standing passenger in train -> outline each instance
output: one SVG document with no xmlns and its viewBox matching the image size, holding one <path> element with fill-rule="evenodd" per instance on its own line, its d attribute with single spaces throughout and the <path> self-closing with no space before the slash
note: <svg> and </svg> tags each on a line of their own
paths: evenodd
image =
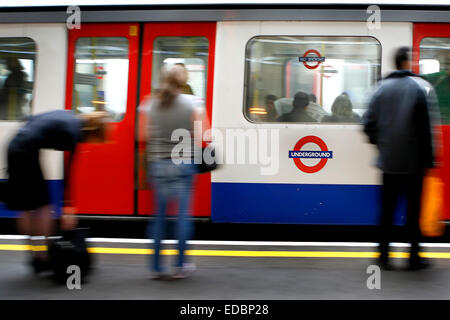
<svg viewBox="0 0 450 320">
<path fill-rule="evenodd" d="M 5 81 L 3 87 L 0 91 L 0 120 L 15 120 L 20 118 L 23 113 L 22 108 L 25 102 L 25 97 L 26 91 L 25 86 L 27 74 L 23 71 L 24 69 L 18 58 L 11 57 L 7 59 L 7 68 L 10 72 Z"/>
<path fill-rule="evenodd" d="M 352 123 L 360 123 L 360 118 L 357 114 L 352 111 L 353 107 L 350 99 L 347 94 L 343 93 L 336 98 L 331 108 L 332 114 L 331 116 L 326 116 L 322 118 L 322 122 L 331 122 Z"/>
<path fill-rule="evenodd" d="M 406 226 L 411 246 L 409 264 L 411 271 L 428 266 L 427 261 L 419 257 L 419 242 L 421 235 L 419 224 L 419 219 L 423 179 L 427 169 L 434 167 L 434 157 L 432 129 L 431 123 L 434 115 L 432 98 L 434 94 L 432 88 L 427 91 L 424 86 L 426 82 L 410 72 L 411 65 L 410 48 L 402 47 L 396 51 L 395 60 L 397 70 L 384 79 L 371 98 L 368 111 L 364 116 L 364 131 L 368 135 L 370 143 L 377 145 L 379 152 L 377 165 L 382 171 L 382 205 L 380 225 L 380 253 L 379 262 L 381 267 L 385 269 L 391 269 L 388 259 L 389 243 L 390 239 L 394 213 L 400 194 L 405 190 L 407 199 L 407 217 Z"/>
<path fill-rule="evenodd" d="M 277 120 L 278 115 L 276 110 L 275 107 L 275 102 L 277 99 L 276 95 L 270 94 L 266 96 L 265 112 L 266 111 L 267 112 L 265 116 L 265 121 L 270 122 L 276 122 Z"/>
<path fill-rule="evenodd" d="M 94 112 L 77 116 L 73 112 L 64 110 L 56 110 L 32 116 L 11 141 L 8 148 L 8 170 L 9 178 L 7 184 L 7 204 L 9 209 L 23 211 L 18 221 L 20 231 L 25 234 L 44 238 L 36 241 L 31 239 L 31 243 L 37 245 L 46 245 L 49 236 L 53 233 L 52 210 L 49 190 L 43 175 L 39 161 L 39 149 L 52 149 L 71 152 L 69 164 L 66 168 L 64 179 L 65 194 L 64 201 L 64 214 L 61 220 L 63 229 L 71 229 L 76 225 L 75 217 L 67 213 L 73 213 L 74 209 L 69 197 L 68 182 L 70 167 L 77 144 L 83 141 L 88 142 L 104 142 L 104 121 L 106 117 L 106 112 Z M 32 251 L 32 265 L 35 271 L 39 272 L 48 268 L 48 259 L 46 251 Z"/>
<path fill-rule="evenodd" d="M 278 116 L 277 117 L 277 121 L 281 121 L 282 118 L 284 114 L 291 112 L 293 108 L 293 98 L 279 98 L 274 101 L 274 106 Z"/>
<path fill-rule="evenodd" d="M 317 122 L 316 120 L 307 114 L 306 109 L 309 103 L 309 97 L 304 91 L 300 91 L 295 94 L 293 102 L 293 108 L 290 112 L 283 115 L 281 119 L 282 122 Z"/>
<path fill-rule="evenodd" d="M 187 74 L 182 66 L 174 66 L 163 74 L 161 87 L 157 96 L 150 101 L 144 102 L 144 109 L 148 109 L 147 132 L 147 156 L 149 172 L 149 182 L 154 186 L 157 211 L 154 226 L 149 222 L 148 227 L 149 238 L 153 230 L 154 244 L 154 253 L 151 268 L 153 279 L 163 279 L 168 276 L 167 271 L 161 264 L 160 257 L 161 243 L 166 231 L 166 217 L 169 201 L 175 199 L 178 203 L 177 232 L 179 254 L 175 264 L 176 271 L 172 278 L 183 278 L 195 269 L 194 265 L 186 262 L 185 252 L 186 248 L 186 243 L 190 235 L 191 223 L 189 218 L 190 212 L 193 179 L 196 172 L 196 168 L 193 162 L 194 154 L 194 142 L 192 138 L 187 141 L 181 141 L 187 151 L 180 154 L 173 154 L 173 148 L 181 142 L 172 140 L 172 133 L 178 129 L 184 129 L 192 133 L 194 129 L 194 121 L 202 119 L 201 114 L 195 106 L 194 101 L 191 96 L 182 94 L 187 82 Z"/>
<path fill-rule="evenodd" d="M 439 106 L 442 124 L 446 124 L 450 123 L 450 52 L 447 53 L 443 54 L 439 57 L 440 63 L 440 71 L 435 73 L 421 75 L 421 77 L 430 82 L 433 86 L 438 97 Z"/>
<path fill-rule="evenodd" d="M 188 79 L 188 71 L 184 63 L 176 63 L 175 65 L 179 66 L 183 68 L 185 73 L 186 73 L 186 84 L 183 86 L 182 91 L 181 93 L 190 95 L 194 95 L 194 93 L 190 85 L 187 83 Z"/>
</svg>

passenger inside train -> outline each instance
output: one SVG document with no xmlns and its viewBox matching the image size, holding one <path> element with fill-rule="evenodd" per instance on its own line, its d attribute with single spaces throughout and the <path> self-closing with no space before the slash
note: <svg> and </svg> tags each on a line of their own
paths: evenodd
<svg viewBox="0 0 450 320">
<path fill-rule="evenodd" d="M 343 93 L 337 97 L 333 103 L 332 108 L 331 106 L 332 115 L 327 116 L 323 117 L 323 122 L 332 122 L 353 123 L 358 123 L 361 119 L 358 114 L 354 113 L 352 110 L 353 108 L 352 103 L 347 93 Z"/>
<path fill-rule="evenodd" d="M 309 97 L 309 103 L 306 110 L 307 114 L 314 118 L 317 122 L 321 122 L 323 117 L 328 115 L 328 113 L 324 110 L 322 106 L 317 103 L 317 96 L 310 92 Z"/>
<path fill-rule="evenodd" d="M 450 53 L 447 53 L 442 50 L 435 55 L 437 59 L 431 59 L 438 64 L 437 69 L 433 70 L 434 72 L 422 75 L 423 78 L 428 81 L 432 84 L 435 90 L 438 97 L 438 101 L 440 109 L 441 117 L 444 124 L 450 124 Z"/>
<path fill-rule="evenodd" d="M 276 111 L 278 115 L 276 119 L 277 119 L 277 122 L 280 122 L 283 115 L 292 111 L 293 107 L 293 100 L 292 98 L 288 98 L 282 97 L 284 98 L 280 98 L 274 101 L 274 106 Z"/>
<path fill-rule="evenodd" d="M 8 119 L 12 120 L 21 118 L 23 111 L 22 109 L 26 100 L 26 81 L 28 74 L 23 70 L 25 69 L 17 57 L 7 57 L 5 67 L 8 74 L 0 90 L 0 119 L 4 120 Z"/>
<path fill-rule="evenodd" d="M 183 87 L 182 92 L 183 94 L 194 95 L 194 93 L 190 85 L 186 82 L 186 83 Z M 187 69 L 184 63 L 177 63 L 174 65 L 180 66 L 184 71 L 186 75 L 187 82 L 189 78 L 189 74 Z"/>
<path fill-rule="evenodd" d="M 318 122 L 309 115 L 308 115 L 306 111 L 309 104 L 309 97 L 304 91 L 300 91 L 295 94 L 292 104 L 293 104 L 293 110 L 288 113 L 284 114 L 281 118 L 281 122 Z"/>
<path fill-rule="evenodd" d="M 264 121 L 265 120 L 267 122 L 276 122 L 277 120 L 278 115 L 274 103 L 277 99 L 276 95 L 270 94 L 266 96 L 265 112 L 266 112 Z"/>
</svg>

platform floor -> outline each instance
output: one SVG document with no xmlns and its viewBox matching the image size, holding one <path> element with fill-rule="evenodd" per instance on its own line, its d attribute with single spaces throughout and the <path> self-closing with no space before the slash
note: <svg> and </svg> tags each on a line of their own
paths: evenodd
<svg viewBox="0 0 450 320">
<path fill-rule="evenodd" d="M 196 272 L 187 279 L 172 281 L 151 281 L 148 266 L 150 256 L 147 240 L 93 239 L 89 243 L 95 262 L 95 268 L 87 283 L 81 285 L 81 290 L 69 290 L 66 286 L 56 285 L 47 275 L 35 276 L 25 262 L 29 254 L 26 239 L 0 237 L 0 299 L 139 299 L 166 300 L 179 299 L 200 300 L 223 299 L 227 300 L 244 299 L 258 300 L 263 299 L 409 299 L 450 299 L 450 244 L 428 244 L 422 249 L 431 259 L 433 266 L 428 269 L 413 272 L 406 270 L 408 246 L 397 244 L 391 250 L 394 256 L 393 261 L 397 268 L 393 271 L 381 271 L 381 289 L 367 289 L 367 279 L 372 275 L 367 273 L 368 266 L 375 264 L 376 245 L 371 243 L 276 243 L 218 242 L 198 241 L 190 245 L 190 260 L 198 266 Z M 164 259 L 173 261 L 176 253 L 175 244 L 169 241 Z"/>
</svg>

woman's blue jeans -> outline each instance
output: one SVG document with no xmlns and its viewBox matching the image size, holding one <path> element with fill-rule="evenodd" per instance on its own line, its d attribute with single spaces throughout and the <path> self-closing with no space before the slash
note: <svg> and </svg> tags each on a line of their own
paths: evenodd
<svg viewBox="0 0 450 320">
<path fill-rule="evenodd" d="M 152 269 L 155 272 L 162 272 L 160 257 L 161 244 L 166 232 L 166 213 L 169 201 L 173 200 L 178 202 L 178 214 L 176 228 L 176 236 L 178 240 L 178 248 L 179 252 L 176 264 L 176 267 L 182 267 L 185 259 L 186 242 L 189 237 L 191 232 L 190 205 L 192 190 L 192 183 L 195 172 L 195 164 L 174 164 L 171 159 L 162 159 L 162 160 L 151 162 L 149 165 L 150 170 L 149 175 L 150 184 L 154 186 L 155 201 L 157 210 L 154 223 L 148 223 L 147 232 L 149 239 L 153 233 L 154 241 L 153 247 L 154 251 Z"/>
</svg>

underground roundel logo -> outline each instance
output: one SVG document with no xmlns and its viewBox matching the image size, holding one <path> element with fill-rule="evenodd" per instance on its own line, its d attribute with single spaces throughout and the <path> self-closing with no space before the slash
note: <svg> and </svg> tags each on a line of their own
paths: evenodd
<svg viewBox="0 0 450 320">
<path fill-rule="evenodd" d="M 318 51 L 313 49 L 306 51 L 302 57 L 299 57 L 299 62 L 302 62 L 306 68 L 311 69 L 315 69 L 323 62 L 325 62 L 325 57 L 322 57 Z M 310 65 L 309 66 L 308 62 L 312 62 L 314 64 Z"/>
<path fill-rule="evenodd" d="M 333 158 L 333 152 L 328 150 L 328 148 L 324 141 L 320 138 L 316 136 L 307 136 L 302 138 L 298 141 L 294 147 L 294 149 L 289 151 L 289 158 L 293 159 L 295 164 L 302 172 L 309 173 L 315 173 L 322 169 L 326 164 L 329 159 Z M 306 143 L 311 143 L 315 144 L 319 146 L 320 150 L 302 150 L 302 148 Z M 305 165 L 302 161 L 302 159 L 321 159 L 316 165 L 311 166 Z"/>
</svg>

